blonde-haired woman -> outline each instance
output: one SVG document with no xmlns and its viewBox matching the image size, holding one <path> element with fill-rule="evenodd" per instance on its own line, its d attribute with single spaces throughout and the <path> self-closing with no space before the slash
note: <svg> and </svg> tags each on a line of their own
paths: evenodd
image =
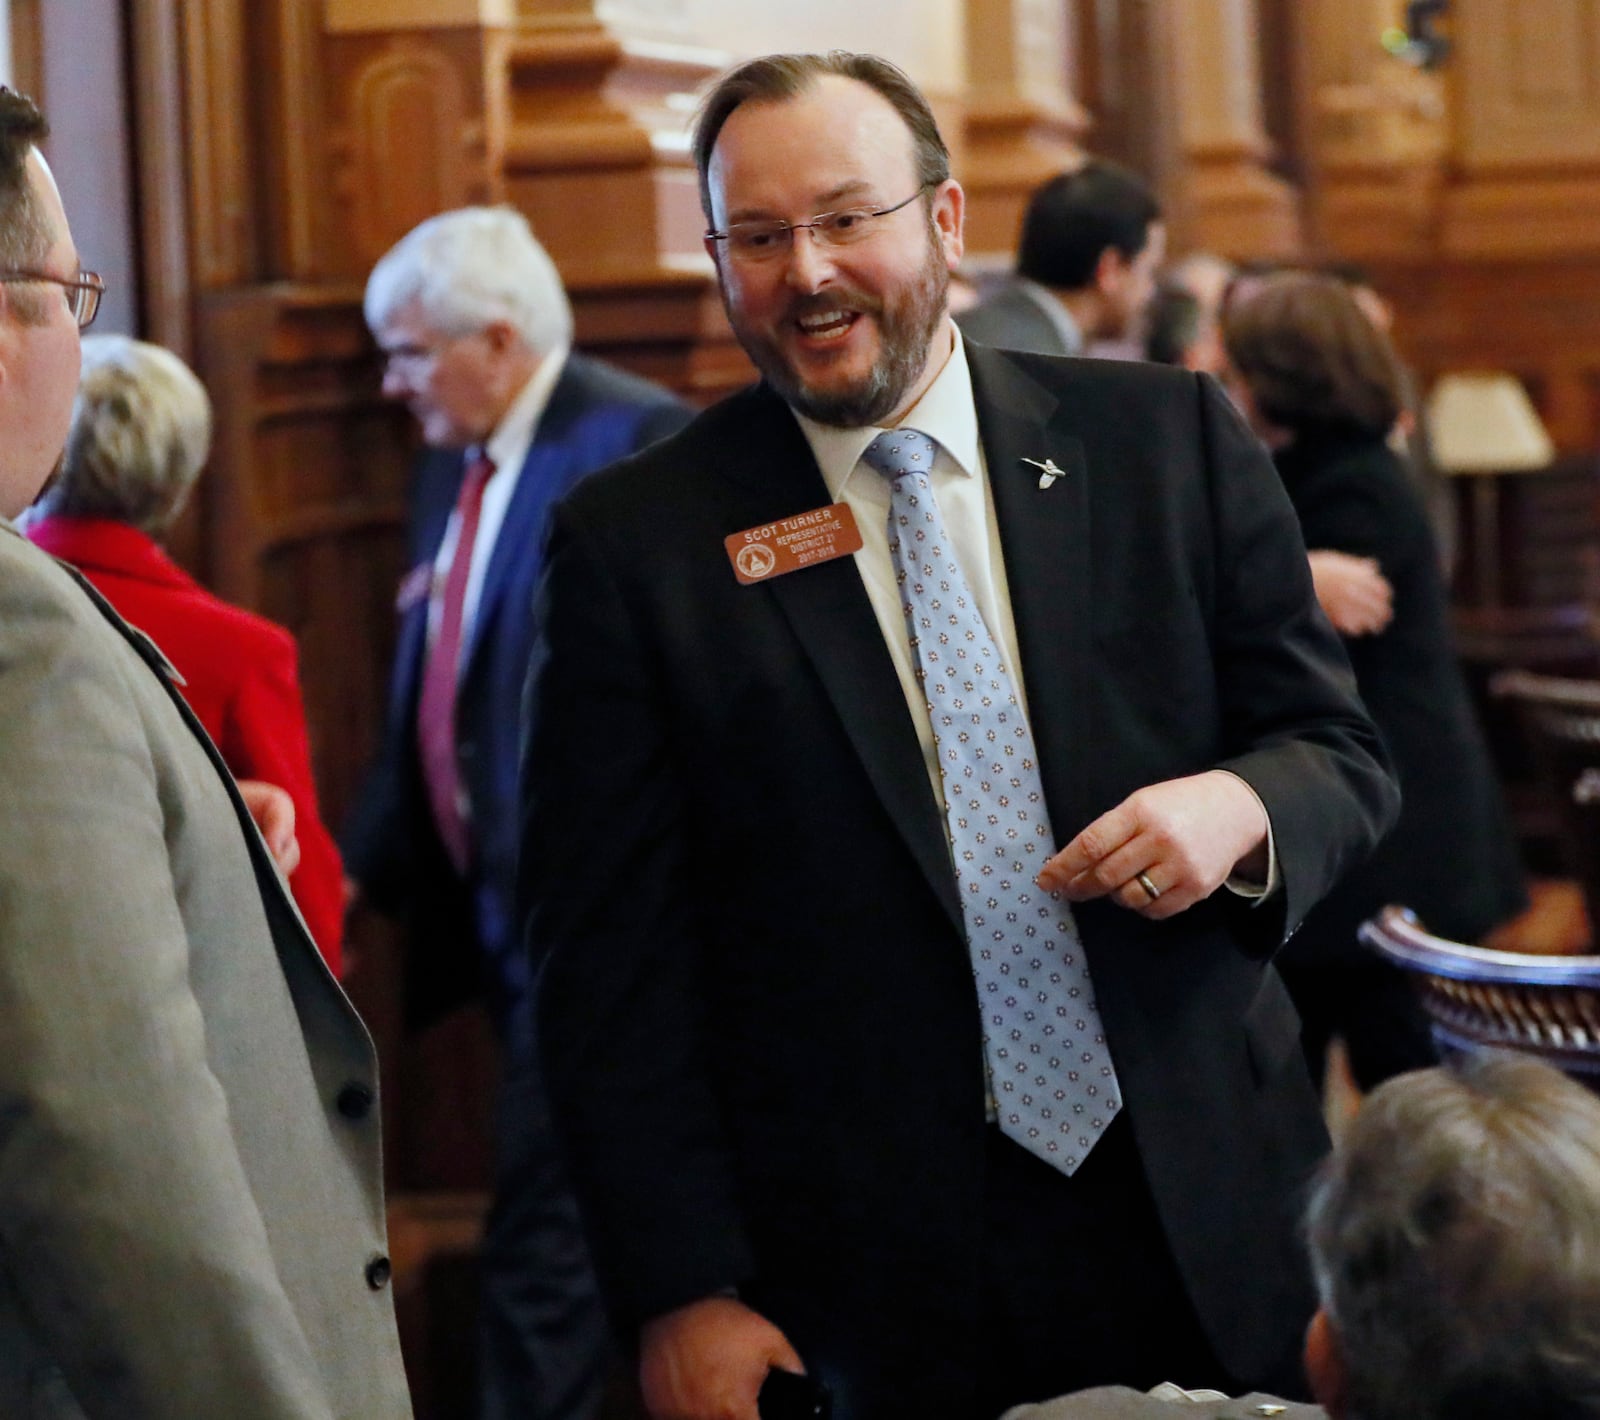
<svg viewBox="0 0 1600 1420">
<path fill-rule="evenodd" d="M 181 512 L 209 454 L 212 423 L 211 404 L 201 383 L 180 359 L 160 347 L 115 335 L 84 337 L 82 375 L 64 462 L 25 530 L 40 547 L 80 569 L 125 619 L 150 635 L 184 679 L 179 688 L 237 779 L 265 780 L 286 790 L 294 802 L 301 860 L 289 880 L 297 903 L 324 957 L 337 973 L 341 965 L 342 873 L 338 852 L 317 810 L 295 642 L 287 629 L 214 597 L 169 558 L 157 542 Z"/>
</svg>

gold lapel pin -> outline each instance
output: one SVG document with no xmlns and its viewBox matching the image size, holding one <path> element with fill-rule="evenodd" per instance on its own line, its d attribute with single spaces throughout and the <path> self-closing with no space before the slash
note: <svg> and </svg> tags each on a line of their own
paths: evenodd
<svg viewBox="0 0 1600 1420">
<path fill-rule="evenodd" d="M 1042 470 L 1037 486 L 1042 490 L 1048 490 L 1056 479 L 1064 476 L 1064 471 L 1054 464 L 1053 460 L 1048 458 L 1042 462 L 1028 458 L 1023 458 L 1022 462 Z"/>
</svg>

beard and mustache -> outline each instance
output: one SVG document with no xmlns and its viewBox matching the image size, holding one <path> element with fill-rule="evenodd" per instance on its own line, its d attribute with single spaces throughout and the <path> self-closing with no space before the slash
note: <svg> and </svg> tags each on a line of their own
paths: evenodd
<svg viewBox="0 0 1600 1420">
<path fill-rule="evenodd" d="M 807 316 L 841 309 L 875 321 L 879 337 L 879 352 L 869 372 L 843 388 L 825 389 L 809 387 L 775 338 L 745 319 L 732 301 L 726 301 L 731 326 L 744 349 L 767 382 L 792 408 L 823 425 L 848 429 L 880 424 L 898 408 L 926 366 L 931 343 L 945 314 L 950 276 L 937 228 L 929 217 L 925 261 L 913 278 L 879 298 L 844 284 L 824 292 L 795 297 L 775 324 L 781 327 Z"/>
</svg>

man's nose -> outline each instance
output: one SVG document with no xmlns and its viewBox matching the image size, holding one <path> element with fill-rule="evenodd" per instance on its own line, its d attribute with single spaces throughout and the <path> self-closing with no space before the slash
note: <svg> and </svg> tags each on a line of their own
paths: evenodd
<svg viewBox="0 0 1600 1420">
<path fill-rule="evenodd" d="M 786 260 L 786 279 L 793 288 L 804 291 L 815 291 L 823 285 L 833 271 L 833 250 L 817 236 L 815 228 L 798 227 L 792 230 L 790 244 Z"/>
<path fill-rule="evenodd" d="M 409 380 L 397 366 L 389 365 L 383 372 L 381 390 L 383 397 L 393 400 L 407 398 L 410 392 Z"/>
</svg>

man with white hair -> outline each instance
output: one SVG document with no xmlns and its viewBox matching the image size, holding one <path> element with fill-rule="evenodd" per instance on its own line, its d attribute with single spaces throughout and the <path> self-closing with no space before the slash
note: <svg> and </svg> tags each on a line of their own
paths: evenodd
<svg viewBox="0 0 1600 1420">
<path fill-rule="evenodd" d="M 46 127 L 33 103 L 0 87 L 0 1384 L 0 1415 L 131 1420 L 410 1420 L 386 1254 L 375 1053 L 360 1021 L 320 958 L 233 780 L 179 693 L 167 659 L 71 572 L 22 538 L 11 522 L 38 497 L 66 441 L 80 365 L 79 330 L 93 319 L 102 283 L 81 267 L 56 187 L 37 148 Z"/>
<path fill-rule="evenodd" d="M 532 972 L 513 907 L 518 830 L 516 800 L 521 697 L 534 635 L 534 600 L 547 510 L 584 475 L 641 449 L 686 424 L 691 412 L 663 389 L 572 351 L 572 314 L 557 271 L 522 216 L 509 208 L 468 208 L 422 222 L 378 262 L 367 284 L 365 315 L 386 359 L 384 394 L 408 404 L 427 447 L 413 484 L 409 568 L 397 598 L 401 618 L 385 747 L 344 836 L 348 868 L 366 901 L 406 918 L 412 932 L 406 984 L 410 1019 L 420 1024 L 483 992 L 506 1047 L 506 1082 L 499 1109 L 496 1199 L 484 1247 L 485 1311 L 481 1416 L 557 1418 L 590 1416 L 598 1402 L 605 1330 L 574 1208 L 550 1147 L 541 1088 L 533 1074 L 528 995 Z"/>
</svg>

